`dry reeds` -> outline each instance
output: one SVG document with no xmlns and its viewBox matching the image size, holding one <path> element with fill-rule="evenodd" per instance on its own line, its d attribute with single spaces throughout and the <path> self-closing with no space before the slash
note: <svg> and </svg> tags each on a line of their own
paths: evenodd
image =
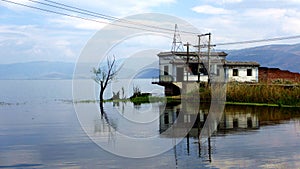
<svg viewBox="0 0 300 169">
<path fill-rule="evenodd" d="M 266 103 L 270 104 L 287 105 L 300 105 L 300 86 L 298 85 L 278 85 L 256 84 L 245 84 L 235 83 L 231 83 L 227 85 L 227 89 L 226 100 L 230 102 L 236 102 L 257 103 Z"/>
</svg>

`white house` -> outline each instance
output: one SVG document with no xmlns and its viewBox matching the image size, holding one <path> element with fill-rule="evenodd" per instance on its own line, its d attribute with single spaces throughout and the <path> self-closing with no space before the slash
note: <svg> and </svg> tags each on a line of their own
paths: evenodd
<svg viewBox="0 0 300 169">
<path fill-rule="evenodd" d="M 240 62 L 226 61 L 227 53 L 223 52 L 211 52 L 209 56 L 207 52 L 201 52 L 199 55 L 198 52 L 161 52 L 158 54 L 159 60 L 159 66 L 160 70 L 159 79 L 157 82 L 152 82 L 165 87 L 165 95 L 179 95 L 182 86 L 182 82 L 208 82 L 208 79 L 212 79 L 217 77 L 221 77 L 226 82 L 230 82 L 234 81 L 241 82 L 258 82 L 258 70 L 259 64 L 255 62 Z M 210 69 L 210 73 L 206 70 L 209 64 Z"/>
<path fill-rule="evenodd" d="M 258 82 L 258 68 L 260 65 L 256 62 L 239 62 L 225 61 L 224 66 L 225 74 L 227 82 L 233 82 L 231 81 L 242 82 Z"/>
</svg>

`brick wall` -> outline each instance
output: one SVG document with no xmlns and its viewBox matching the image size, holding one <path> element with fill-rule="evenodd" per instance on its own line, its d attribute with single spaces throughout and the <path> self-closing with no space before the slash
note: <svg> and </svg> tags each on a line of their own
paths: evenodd
<svg viewBox="0 0 300 169">
<path fill-rule="evenodd" d="M 267 83 L 271 83 L 278 80 L 281 81 L 287 81 L 291 82 L 298 83 L 300 82 L 300 74 L 298 73 L 292 72 L 285 70 L 280 70 L 279 68 L 275 68 L 259 67 L 259 82 Z"/>
</svg>

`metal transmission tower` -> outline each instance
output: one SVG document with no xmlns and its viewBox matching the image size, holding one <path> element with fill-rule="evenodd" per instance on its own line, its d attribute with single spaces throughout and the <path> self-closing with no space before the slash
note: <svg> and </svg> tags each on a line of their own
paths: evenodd
<svg viewBox="0 0 300 169">
<path fill-rule="evenodd" d="M 178 29 L 178 27 L 176 23 L 175 25 L 175 29 L 174 33 L 172 46 L 171 51 L 172 52 L 177 52 L 179 50 L 184 51 L 183 45 L 181 39 Z"/>
</svg>

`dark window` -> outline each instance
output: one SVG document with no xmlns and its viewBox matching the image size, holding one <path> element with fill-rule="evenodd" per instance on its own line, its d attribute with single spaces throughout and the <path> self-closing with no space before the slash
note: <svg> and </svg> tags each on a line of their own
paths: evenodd
<svg viewBox="0 0 300 169">
<path fill-rule="evenodd" d="M 217 69 L 217 76 L 221 75 L 220 74 L 220 69 Z"/>
<path fill-rule="evenodd" d="M 165 113 L 164 116 L 164 124 L 169 124 L 169 118 L 168 113 Z"/>
<path fill-rule="evenodd" d="M 199 67 L 199 73 L 202 75 L 208 75 L 208 73 L 203 63 L 201 63 Z"/>
<path fill-rule="evenodd" d="M 164 75 L 168 75 L 169 74 L 168 71 L 168 66 L 164 66 Z"/>
<path fill-rule="evenodd" d="M 247 69 L 247 76 L 252 76 L 252 69 Z"/>
<path fill-rule="evenodd" d="M 252 119 L 253 118 L 249 117 L 247 119 L 247 126 L 248 128 L 252 128 L 253 126 Z"/>
<path fill-rule="evenodd" d="M 190 63 L 189 66 L 190 69 L 192 74 L 195 75 L 199 74 L 198 73 L 197 71 L 198 69 L 198 64 L 192 63 Z"/>
<path fill-rule="evenodd" d="M 233 76 L 238 76 L 238 69 L 233 69 Z"/>
<path fill-rule="evenodd" d="M 234 119 L 233 120 L 233 128 L 238 128 L 239 124 L 238 123 L 238 119 L 236 118 Z"/>
<path fill-rule="evenodd" d="M 199 74 L 208 75 L 208 73 L 206 69 L 204 68 L 200 68 L 199 72 L 201 73 Z"/>
</svg>

